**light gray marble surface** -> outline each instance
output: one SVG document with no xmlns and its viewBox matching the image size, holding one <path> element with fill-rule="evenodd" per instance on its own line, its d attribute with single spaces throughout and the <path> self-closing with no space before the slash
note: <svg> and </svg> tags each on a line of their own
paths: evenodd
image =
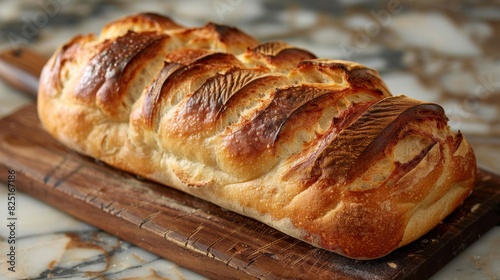
<svg viewBox="0 0 500 280">
<path fill-rule="evenodd" d="M 5 1 L 0 3 L 0 50 L 18 46 L 30 47 L 49 56 L 60 45 L 78 33 L 98 33 L 103 25 L 113 19 L 140 11 L 155 11 L 168 15 L 186 26 L 197 26 L 209 21 L 238 26 L 262 41 L 282 40 L 310 50 L 318 56 L 358 61 L 379 71 L 391 91 L 395 94 L 403 93 L 416 98 L 439 103 L 446 109 L 453 129 L 463 131 L 474 146 L 480 167 L 500 174 L 500 58 L 499 46 L 500 30 L 500 9 L 498 3 L 449 1 L 391 1 L 385 2 L 353 1 L 340 1 L 332 4 L 326 1 L 299 1 L 295 2 L 222 0 L 206 1 L 102 1 L 48 0 L 44 1 Z M 204 279 L 203 277 L 98 230 L 21 193 L 17 193 L 17 258 L 16 274 L 8 270 L 8 250 L 7 203 L 7 189 L 4 184 L 0 189 L 0 279 Z M 500 227 L 496 226 L 435 275 L 432 279 L 500 279 Z M 33 100 L 0 82 L 0 116 L 6 116 Z"/>
</svg>

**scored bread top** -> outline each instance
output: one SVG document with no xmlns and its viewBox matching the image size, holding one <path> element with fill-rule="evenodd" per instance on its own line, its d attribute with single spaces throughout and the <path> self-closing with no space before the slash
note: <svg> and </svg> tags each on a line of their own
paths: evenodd
<svg viewBox="0 0 500 280">
<path fill-rule="evenodd" d="M 419 101 L 403 96 L 392 96 L 376 71 L 353 62 L 317 58 L 309 52 L 282 42 L 261 43 L 235 28 L 209 23 L 199 28 L 186 28 L 161 15 L 145 13 L 119 19 L 106 25 L 99 36 L 89 35 L 78 36 L 58 49 L 42 73 L 38 105 L 40 118 L 45 128 L 59 140 L 74 149 L 115 166 L 187 192 L 247 216 L 253 217 L 312 244 L 354 258 L 373 258 L 382 256 L 422 235 L 453 210 L 470 192 L 475 172 L 475 162 L 472 150 L 460 134 L 455 135 L 449 131 L 443 109 L 437 105 Z"/>
</svg>

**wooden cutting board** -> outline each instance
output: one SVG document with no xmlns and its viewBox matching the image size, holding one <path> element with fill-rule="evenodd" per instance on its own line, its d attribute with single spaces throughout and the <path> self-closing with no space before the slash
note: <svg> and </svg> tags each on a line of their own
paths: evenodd
<svg viewBox="0 0 500 280">
<path fill-rule="evenodd" d="M 423 279 L 429 277 L 494 225 L 500 221 L 500 177 L 481 171 L 476 189 L 460 208 L 425 236 L 381 259 L 368 261 L 351 260 L 306 244 L 256 221 L 225 210 L 219 207 L 186 194 L 152 182 L 141 180 L 132 175 L 115 169 L 69 150 L 58 143 L 42 129 L 36 114 L 36 105 L 31 105 L 0 121 L 0 172 L 2 180 L 7 180 L 7 170 L 16 169 L 16 182 L 19 189 L 84 221 L 174 262 L 212 278 L 221 279 L 388 279 Z"/>
</svg>

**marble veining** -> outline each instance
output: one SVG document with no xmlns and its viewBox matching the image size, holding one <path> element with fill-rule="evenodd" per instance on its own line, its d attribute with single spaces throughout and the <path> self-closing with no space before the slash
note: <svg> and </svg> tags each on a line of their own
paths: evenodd
<svg viewBox="0 0 500 280">
<path fill-rule="evenodd" d="M 205 1 L 187 0 L 165 1 L 103 1 L 46 0 L 42 1 L 21 0 L 0 2 L 0 51 L 14 47 L 29 47 L 47 55 L 52 54 L 55 48 L 78 33 L 98 33 L 104 24 L 115 18 L 142 11 L 154 11 L 166 14 L 185 26 L 197 26 L 209 21 L 236 26 L 263 41 L 280 40 L 311 50 L 316 56 L 357 61 L 378 70 L 393 94 L 405 94 L 415 98 L 438 103 L 444 107 L 449 117 L 452 129 L 462 131 L 473 145 L 481 168 L 500 174 L 500 53 L 498 48 L 500 35 L 500 7 L 492 1 L 365 1 L 325 1 L 303 0 L 291 2 L 266 0 L 254 1 L 217 0 Z M 0 279 L 204 279 L 206 278 L 73 218 L 20 192 L 16 193 L 17 204 L 16 251 L 16 273 L 8 271 L 9 229 L 6 225 L 8 214 L 5 205 L 8 196 L 6 185 L 0 186 Z M 500 227 L 497 225 L 432 277 L 433 280 L 477 279 L 500 279 Z M 31 98 L 12 89 L 0 81 L 0 117 L 7 115 L 31 102 Z M 2 183 L 6 174 L 1 174 Z"/>
</svg>

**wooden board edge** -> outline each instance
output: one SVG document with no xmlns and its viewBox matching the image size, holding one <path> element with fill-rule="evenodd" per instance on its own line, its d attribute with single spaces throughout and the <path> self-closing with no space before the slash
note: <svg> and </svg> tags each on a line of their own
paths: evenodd
<svg viewBox="0 0 500 280">
<path fill-rule="evenodd" d="M 50 192 L 46 189 L 52 187 L 41 184 L 23 173 L 22 169 L 14 168 L 16 171 L 16 185 L 17 189 L 82 221 L 100 229 L 123 240 L 136 245 L 177 264 L 213 279 L 256 279 L 241 270 L 231 267 L 218 268 L 224 265 L 220 261 L 206 257 L 200 253 L 183 246 L 169 242 L 153 235 L 148 235 L 148 239 L 141 236 L 139 236 L 132 231 L 128 230 L 131 226 L 129 222 L 122 220 L 111 214 L 105 212 L 98 208 L 89 208 L 85 202 L 76 198 L 69 198 L 60 192 Z M 0 174 L 7 174 L 7 171 L 13 168 L 0 163 Z M 105 219 L 88 218 L 91 217 L 96 217 L 106 215 Z M 156 244 L 165 244 L 161 248 Z M 210 265 L 212 269 L 203 269 Z M 213 271 L 217 271 L 221 274 L 214 274 Z M 114 222 L 109 223 L 110 219 Z M 79 211 L 85 208 L 85 211 Z"/>
</svg>

